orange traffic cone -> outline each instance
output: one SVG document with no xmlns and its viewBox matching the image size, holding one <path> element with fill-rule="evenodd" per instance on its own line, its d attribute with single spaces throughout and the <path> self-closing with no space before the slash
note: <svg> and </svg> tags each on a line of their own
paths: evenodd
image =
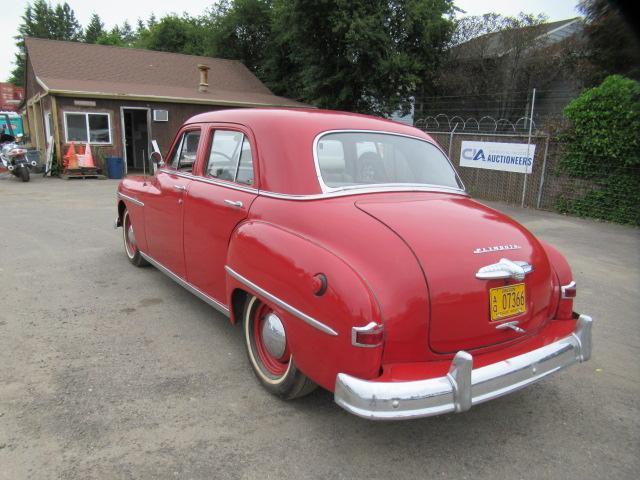
<svg viewBox="0 0 640 480">
<path fill-rule="evenodd" d="M 90 146 L 87 142 L 84 154 L 84 167 L 93 168 L 95 168 L 95 164 L 94 161 L 90 147 Z"/>
<path fill-rule="evenodd" d="M 65 169 L 78 169 L 77 156 L 75 149 L 75 146 L 73 142 L 71 142 L 70 146 L 65 155 L 63 163 Z"/>
</svg>

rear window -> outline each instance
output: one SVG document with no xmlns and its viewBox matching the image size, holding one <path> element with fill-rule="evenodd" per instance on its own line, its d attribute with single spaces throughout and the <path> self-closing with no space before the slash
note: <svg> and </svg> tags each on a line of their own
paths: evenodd
<svg viewBox="0 0 640 480">
<path fill-rule="evenodd" d="M 435 145 L 419 139 L 384 133 L 354 132 L 328 133 L 317 142 L 316 153 L 318 165 L 323 182 L 328 188 L 343 189 L 373 185 L 411 185 L 438 186 L 461 189 L 462 185 L 455 171 L 446 157 Z"/>
</svg>

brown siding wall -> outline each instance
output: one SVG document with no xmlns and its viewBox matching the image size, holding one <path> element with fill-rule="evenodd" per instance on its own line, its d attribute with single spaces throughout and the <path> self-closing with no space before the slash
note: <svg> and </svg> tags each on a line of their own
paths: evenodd
<svg viewBox="0 0 640 480">
<path fill-rule="evenodd" d="M 154 122 L 151 111 L 150 132 L 150 139 L 156 139 L 164 156 L 165 155 L 178 129 L 189 118 L 197 114 L 223 108 L 209 105 L 199 105 L 153 102 L 93 99 L 83 98 L 58 97 L 58 116 L 63 154 L 65 153 L 68 147 L 64 127 L 64 112 L 93 112 L 106 113 L 110 114 L 112 144 L 108 145 L 97 145 L 95 148 L 100 150 L 104 156 L 124 156 L 122 137 L 121 107 L 142 107 L 152 109 L 168 110 L 168 122 Z M 96 107 L 78 106 L 74 105 L 74 100 L 90 100 L 95 101 Z"/>
<path fill-rule="evenodd" d="M 42 93 L 44 91 L 41 87 L 36 80 L 35 76 L 34 71 L 31 64 L 30 58 L 27 56 L 26 68 L 25 73 L 26 78 L 25 81 L 25 99 L 28 100 L 29 99 L 38 93 Z"/>
</svg>

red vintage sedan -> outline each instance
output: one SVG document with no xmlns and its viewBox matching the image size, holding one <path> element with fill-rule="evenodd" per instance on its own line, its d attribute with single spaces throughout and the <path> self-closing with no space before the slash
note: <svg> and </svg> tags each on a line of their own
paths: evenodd
<svg viewBox="0 0 640 480">
<path fill-rule="evenodd" d="M 136 267 L 150 263 L 242 327 L 250 365 L 263 387 L 286 399 L 299 398 L 319 386 L 334 392 L 336 402 L 351 413 L 371 419 L 403 419 L 466 411 L 472 406 L 523 388 L 575 363 L 590 359 L 592 318 L 572 312 L 577 287 L 564 256 L 510 218 L 471 199 L 442 149 L 424 132 L 402 124 L 363 115 L 304 109 L 242 109 L 211 112 L 193 117 L 179 130 L 165 161 L 155 152 L 155 174 L 126 178 L 118 185 L 116 226 L 122 226 L 125 253 Z"/>
</svg>

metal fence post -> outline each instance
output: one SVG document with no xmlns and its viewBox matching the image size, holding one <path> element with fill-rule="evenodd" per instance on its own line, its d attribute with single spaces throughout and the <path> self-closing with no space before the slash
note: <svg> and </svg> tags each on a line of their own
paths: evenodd
<svg viewBox="0 0 640 480">
<path fill-rule="evenodd" d="M 543 162 L 540 181 L 538 194 L 536 206 L 537 209 L 540 209 L 543 188 L 545 180 L 547 157 L 550 136 L 547 135 L 545 143 L 545 148 L 543 158 Z"/>
<path fill-rule="evenodd" d="M 450 160 L 451 158 L 451 153 L 453 137 L 455 131 L 457 128 L 458 124 L 457 122 L 454 126 L 454 127 L 450 134 L 449 145 L 448 150 L 448 154 Z"/>
<path fill-rule="evenodd" d="M 531 110 L 529 121 L 530 122 L 529 127 L 528 138 L 527 155 L 528 159 L 530 152 L 531 138 L 533 121 L 534 107 L 535 103 L 536 89 L 534 88 L 532 93 L 532 97 Z M 523 208 L 525 205 L 525 199 L 527 186 L 527 182 L 529 173 L 525 171 L 524 175 L 523 184 L 522 198 L 521 205 Z M 533 160 L 532 163 L 533 166 Z"/>
</svg>

